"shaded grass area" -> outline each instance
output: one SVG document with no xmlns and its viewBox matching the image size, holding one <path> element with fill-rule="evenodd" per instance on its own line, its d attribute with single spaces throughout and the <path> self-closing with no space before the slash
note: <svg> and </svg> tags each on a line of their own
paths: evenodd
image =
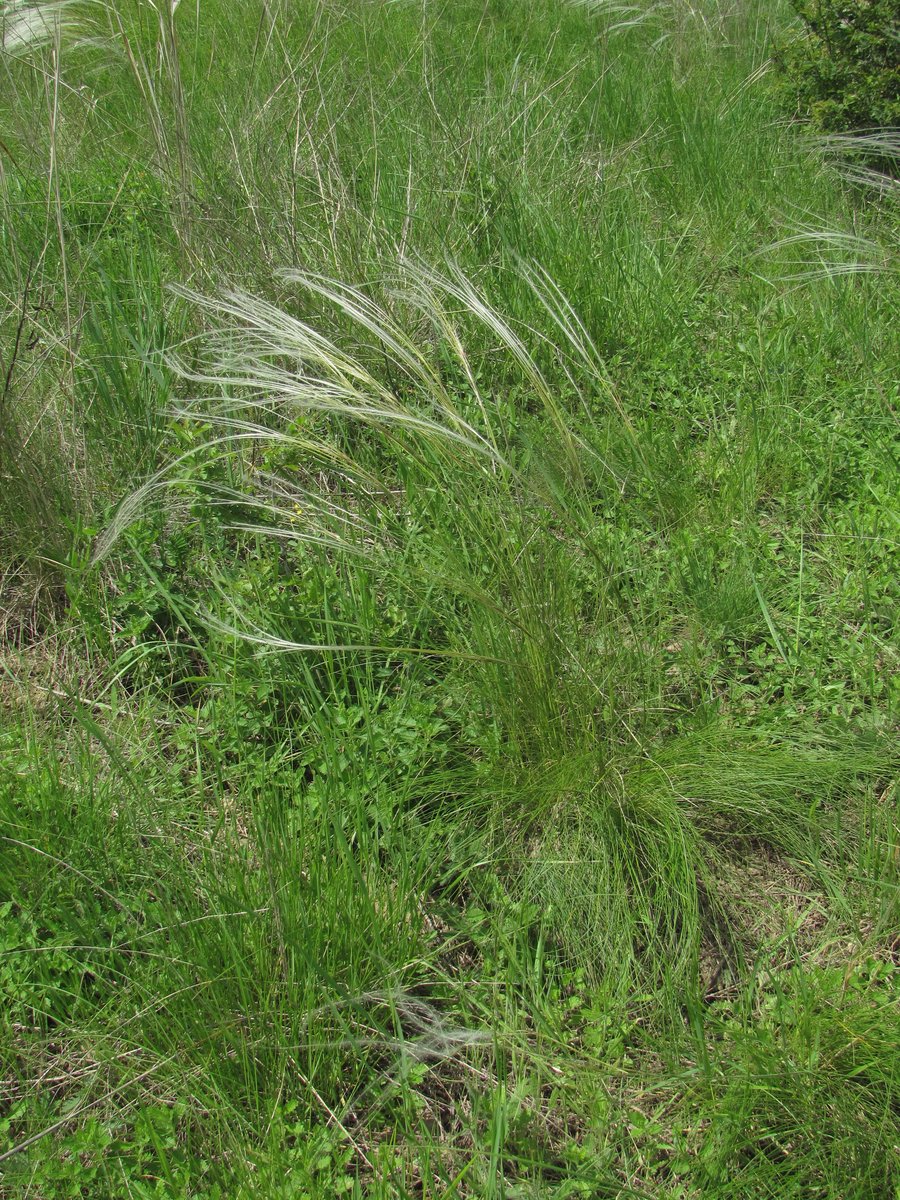
<svg viewBox="0 0 900 1200">
<path fill-rule="evenodd" d="M 391 793 L 396 809 L 380 830 L 372 785 L 346 767 L 340 785 L 303 789 L 289 760 L 241 766 L 241 794 L 212 786 L 204 809 L 192 745 L 131 770 L 135 789 L 97 780 L 100 749 L 83 727 L 68 743 L 65 766 L 4 753 L 7 950 L 4 961 L 7 1118 L 17 1141 L 41 1133 L 44 1140 L 5 1163 L 10 1188 L 65 1195 L 76 1185 L 95 1194 L 128 1195 L 128 1189 L 209 1194 L 360 1190 L 372 1194 L 519 1191 L 617 1194 L 683 1187 L 734 1194 L 890 1194 L 895 1116 L 895 968 L 884 928 L 859 929 L 851 881 L 860 881 L 859 846 L 841 864 L 839 892 L 823 863 L 775 867 L 772 880 L 753 878 L 760 853 L 739 855 L 746 875 L 730 912 L 766 904 L 768 929 L 733 920 L 742 937 L 700 964 L 698 981 L 676 961 L 651 976 L 645 954 L 625 948 L 635 919 L 597 886 L 616 875 L 605 826 L 571 832 L 572 814 L 550 834 L 569 861 L 518 853 L 510 826 L 484 833 L 454 805 L 440 821 Z M 787 769 L 753 756 L 753 780 L 772 796 Z M 862 806 L 873 821 L 891 798 L 875 796 Z M 12 762 L 31 780 L 26 804 Z M 679 879 L 669 870 L 664 906 Z M 309 790 L 332 799 L 316 807 Z"/>
<path fill-rule="evenodd" d="M 770 35 L 787 17 L 770 5 L 419 4 L 373 4 L 26 6 L 3 7 L 0 491 L 3 644 L 0 653 L 0 1126 L 0 1191 L 17 1196 L 894 1197 L 897 1187 L 897 669 L 896 208 L 847 184 L 780 114 L 767 76 Z"/>
</svg>

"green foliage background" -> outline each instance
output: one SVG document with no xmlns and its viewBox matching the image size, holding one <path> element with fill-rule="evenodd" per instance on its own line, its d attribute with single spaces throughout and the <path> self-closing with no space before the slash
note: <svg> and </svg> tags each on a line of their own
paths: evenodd
<svg viewBox="0 0 900 1200">
<path fill-rule="evenodd" d="M 804 34 L 788 43 L 784 51 L 784 66 L 802 112 L 821 130 L 828 133 L 900 131 L 900 15 L 892 0 L 803 0 L 794 6 L 804 26 Z M 898 166 L 897 148 L 886 146 L 872 156 L 875 163 L 896 173 Z"/>
<path fill-rule="evenodd" d="M 0 1195 L 62 1197 L 674 1197 L 896 1198 L 898 1186 L 898 428 L 898 208 L 889 180 L 856 174 L 797 125 L 772 53 L 796 28 L 791 8 L 758 0 L 625 6 L 543 0 L 91 3 L 65 5 L 3 4 L 0 92 Z M 805 10 L 820 30 L 792 45 L 808 111 L 854 125 L 892 125 L 890 57 L 862 52 L 893 14 L 875 3 Z"/>
</svg>

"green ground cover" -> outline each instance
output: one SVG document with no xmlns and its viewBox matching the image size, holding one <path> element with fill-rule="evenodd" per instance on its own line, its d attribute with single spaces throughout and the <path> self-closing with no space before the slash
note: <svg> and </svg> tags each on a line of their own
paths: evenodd
<svg viewBox="0 0 900 1200">
<path fill-rule="evenodd" d="M 817 138 L 790 118 L 771 55 L 799 30 L 788 6 L 759 0 L 621 5 L 592 0 L 197 0 L 27 5 L 6 0 L 0 23 L 0 1196 L 58 1198 L 776 1197 L 895 1200 L 900 1193 L 900 839 L 897 822 L 898 591 L 897 184 L 853 169 L 845 143 Z"/>
</svg>

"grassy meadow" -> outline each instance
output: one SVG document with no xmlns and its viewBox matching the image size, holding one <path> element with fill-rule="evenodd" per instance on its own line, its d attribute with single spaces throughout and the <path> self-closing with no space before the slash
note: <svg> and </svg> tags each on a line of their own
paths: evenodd
<svg viewBox="0 0 900 1200">
<path fill-rule="evenodd" d="M 900 587 L 898 191 L 857 168 L 850 143 L 817 140 L 793 115 L 777 49 L 798 30 L 786 0 L 90 0 L 36 4 L 4 0 L 0 23 L 0 1196 L 33 1200 L 591 1198 L 894 1200 L 900 1195 L 900 838 L 896 784 Z"/>
</svg>

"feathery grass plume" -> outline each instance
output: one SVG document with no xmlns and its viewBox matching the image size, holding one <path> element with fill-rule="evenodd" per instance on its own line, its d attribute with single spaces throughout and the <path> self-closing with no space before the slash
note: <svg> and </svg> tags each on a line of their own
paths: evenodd
<svg viewBox="0 0 900 1200">
<path fill-rule="evenodd" d="M 900 131 L 892 129 L 880 129 L 876 130 L 823 134 L 813 139 L 814 144 L 827 153 L 838 154 L 848 157 L 877 156 L 900 168 Z"/>
<path fill-rule="evenodd" d="M 893 272 L 897 270 L 896 256 L 887 253 L 883 247 L 870 238 L 845 231 L 802 227 L 795 232 L 764 247 L 758 252 L 758 256 L 772 257 L 782 251 L 797 249 L 803 257 L 786 257 L 784 273 L 776 277 L 782 281 L 805 282 L 851 275 Z"/>
<path fill-rule="evenodd" d="M 813 139 L 813 145 L 824 154 L 832 167 L 847 182 L 863 188 L 882 198 L 896 202 L 900 197 L 900 135 L 896 130 L 884 129 L 880 130 L 822 135 Z M 870 164 L 877 163 L 882 169 Z"/>
<path fill-rule="evenodd" d="M 64 33 L 72 33 L 78 26 L 77 16 L 73 11 L 74 0 L 49 0 L 43 3 L 30 3 L 25 0 L 7 0 L 0 8 L 0 47 L 2 51 L 11 55 L 23 54 L 52 42 Z"/>
<path fill-rule="evenodd" d="M 592 17 L 608 18 L 610 22 L 605 30 L 609 33 L 640 26 L 647 23 L 654 14 L 667 8 L 666 4 L 658 3 L 647 6 L 641 5 L 618 4 L 611 0 L 566 0 L 572 8 L 584 11 Z"/>
<path fill-rule="evenodd" d="M 585 328 L 558 289 L 536 269 L 522 268 L 522 278 L 559 332 L 555 353 L 569 362 L 562 380 L 551 383 L 524 339 L 461 271 L 404 262 L 391 289 L 390 310 L 357 287 L 293 271 L 286 276 L 306 297 L 326 302 L 352 325 L 357 346 L 352 352 L 304 322 L 258 297 L 230 290 L 215 298 L 189 295 L 215 326 L 185 376 L 219 399 L 197 399 L 177 410 L 181 420 L 202 422 L 210 434 L 126 501 L 97 550 L 104 555 L 147 497 L 162 487 L 193 486 L 194 463 L 205 454 L 228 460 L 246 507 L 235 525 L 279 540 L 295 554 L 320 554 L 346 578 L 365 571 L 379 593 L 397 597 L 416 636 L 386 639 L 375 618 L 358 614 L 345 626 L 346 644 L 336 646 L 334 628 L 323 621 L 319 640 L 305 627 L 301 637 L 289 627 L 266 629 L 267 614 L 243 612 L 232 596 L 213 620 L 262 648 L 284 651 L 340 650 L 422 655 L 466 665 L 471 702 L 493 722 L 511 763 L 545 765 L 574 755 L 598 771 L 621 714 L 641 707 L 634 695 L 621 705 L 611 702 L 616 680 L 634 677 L 623 665 L 641 654 L 632 611 L 608 607 L 613 568 L 604 559 L 594 508 L 597 474 L 609 470 L 591 444 L 591 408 L 621 410 Z M 474 326 L 491 335 L 490 369 L 503 384 L 487 389 L 465 346 Z M 205 503 L 235 505 L 235 491 L 203 483 Z M 266 466 L 250 468 L 244 452 L 253 444 Z"/>
</svg>

